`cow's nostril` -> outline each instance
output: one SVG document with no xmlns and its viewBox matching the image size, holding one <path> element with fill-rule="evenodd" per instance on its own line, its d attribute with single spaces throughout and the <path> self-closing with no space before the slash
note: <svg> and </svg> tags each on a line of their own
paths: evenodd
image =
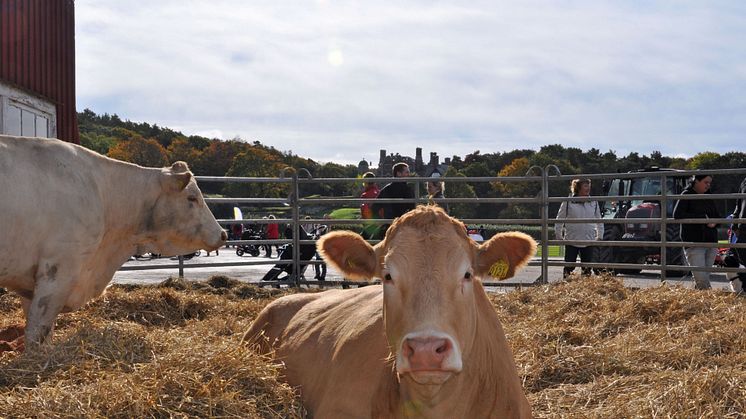
<svg viewBox="0 0 746 419">
<path fill-rule="evenodd" d="M 415 348 L 410 344 L 410 340 L 406 338 L 402 347 L 402 355 L 406 358 L 408 358 L 415 353 Z"/>
</svg>

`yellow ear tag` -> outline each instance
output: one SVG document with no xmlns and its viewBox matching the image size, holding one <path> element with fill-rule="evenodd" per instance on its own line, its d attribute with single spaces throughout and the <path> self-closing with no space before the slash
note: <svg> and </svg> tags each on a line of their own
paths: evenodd
<svg viewBox="0 0 746 419">
<path fill-rule="evenodd" d="M 505 279 L 508 273 L 509 267 L 508 263 L 504 260 L 500 259 L 491 266 L 489 270 L 489 275 L 497 279 Z"/>
<path fill-rule="evenodd" d="M 350 258 L 349 257 L 346 261 L 346 264 L 348 268 L 353 268 L 353 270 L 356 266 L 356 263 Z"/>
</svg>

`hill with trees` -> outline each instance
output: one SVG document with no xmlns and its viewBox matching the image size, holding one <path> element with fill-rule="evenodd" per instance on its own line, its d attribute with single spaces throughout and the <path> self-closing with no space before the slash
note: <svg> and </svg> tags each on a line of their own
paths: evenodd
<svg viewBox="0 0 746 419">
<path fill-rule="evenodd" d="M 180 132 L 154 124 L 130 122 L 115 115 L 101 114 L 86 109 L 78 114 L 81 145 L 110 157 L 151 167 L 162 167 L 179 160 L 185 161 L 197 176 L 277 177 L 283 168 L 307 169 L 313 177 L 330 178 L 337 177 L 354 178 L 358 176 L 357 167 L 330 162 L 322 163 L 265 145 L 258 141 L 250 142 L 240 138 L 229 140 L 212 139 L 196 135 L 188 136 Z M 479 150 L 465 156 L 453 156 L 446 177 L 461 177 L 525 176 L 530 167 L 556 165 L 563 174 L 628 172 L 651 166 L 685 169 L 721 169 L 746 167 L 746 153 L 738 152 L 719 153 L 704 151 L 690 158 L 668 157 L 655 150 L 648 156 L 634 152 L 620 157 L 613 151 L 602 152 L 595 148 L 584 151 L 578 148 L 554 144 L 541 147 L 538 151 L 526 149 L 482 154 Z M 447 186 L 446 197 L 527 197 L 536 195 L 539 185 L 523 183 L 483 182 L 466 183 L 453 181 Z M 538 216 L 537 206 L 496 204 L 455 204 L 450 206 L 454 215 L 463 218 L 534 218 Z M 205 193 L 236 197 L 256 196 L 269 197 L 287 196 L 286 186 L 278 184 L 206 183 L 200 186 Z M 359 185 L 340 183 L 316 184 L 304 186 L 304 195 L 341 196 L 357 196 Z M 736 192 L 742 176 L 725 176 L 717 176 L 712 188 L 715 193 Z M 550 195 L 555 196 L 567 195 L 568 185 L 551 183 Z M 601 182 L 594 182 L 593 195 L 601 194 Z"/>
</svg>

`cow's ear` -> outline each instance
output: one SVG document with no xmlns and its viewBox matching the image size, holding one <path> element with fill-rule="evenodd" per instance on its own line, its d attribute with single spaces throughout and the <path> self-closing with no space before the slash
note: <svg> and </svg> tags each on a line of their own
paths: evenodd
<svg viewBox="0 0 746 419">
<path fill-rule="evenodd" d="M 162 183 L 165 189 L 169 191 L 178 192 L 182 190 L 187 187 L 192 178 L 192 174 L 190 172 L 182 173 L 167 173 L 162 177 Z"/>
<path fill-rule="evenodd" d="M 481 277 L 488 275 L 496 279 L 501 280 L 513 277 L 518 269 L 525 265 L 535 255 L 537 244 L 531 237 L 526 234 L 518 232 L 507 232 L 505 233 L 497 234 L 488 241 L 479 246 L 475 269 L 475 273 Z"/>
<path fill-rule="evenodd" d="M 326 262 L 330 264 L 343 273 L 346 278 L 353 279 L 370 279 L 375 276 L 377 269 L 377 260 L 374 248 L 363 239 L 359 234 L 347 231 L 336 231 L 323 235 L 317 244 L 317 249 Z"/>
</svg>

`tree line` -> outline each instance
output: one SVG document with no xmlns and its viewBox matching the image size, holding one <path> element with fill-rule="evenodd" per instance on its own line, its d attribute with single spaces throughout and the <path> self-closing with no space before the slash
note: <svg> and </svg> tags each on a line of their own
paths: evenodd
<svg viewBox="0 0 746 419">
<path fill-rule="evenodd" d="M 193 135 L 189 136 L 166 127 L 123 120 L 117 115 L 97 114 L 88 108 L 78 114 L 81 145 L 110 157 L 150 167 L 162 167 L 179 160 L 186 162 L 196 176 L 277 177 L 284 168 L 307 169 L 314 178 L 354 178 L 359 176 L 357 166 L 316 161 L 254 141 L 249 141 L 239 138 L 220 140 Z M 478 150 L 464 156 L 453 156 L 446 177 L 468 177 L 525 176 L 531 166 L 545 167 L 550 164 L 557 166 L 562 174 L 601 173 L 622 173 L 652 166 L 691 170 L 741 168 L 746 167 L 746 153 L 733 151 L 723 154 L 705 151 L 689 158 L 663 156 L 661 152 L 655 151 L 648 156 L 633 152 L 623 157 L 610 150 L 603 152 L 595 148 L 584 151 L 578 148 L 554 144 L 541 147 L 538 151 L 527 149 L 483 154 Z M 534 183 L 480 182 L 450 182 L 446 187 L 446 197 L 529 197 L 538 194 L 539 185 Z M 536 205 L 490 204 L 451 204 L 450 208 L 453 215 L 462 218 L 536 218 L 540 212 Z M 210 183 L 200 185 L 203 192 L 231 197 L 285 197 L 288 193 L 286 185 L 271 183 Z M 303 196 L 358 196 L 361 186 L 350 183 L 304 184 Z M 737 192 L 742 176 L 715 176 L 713 193 Z M 550 196 L 567 195 L 567 185 L 551 183 Z M 593 195 L 601 194 L 601 181 L 593 184 Z"/>
</svg>

